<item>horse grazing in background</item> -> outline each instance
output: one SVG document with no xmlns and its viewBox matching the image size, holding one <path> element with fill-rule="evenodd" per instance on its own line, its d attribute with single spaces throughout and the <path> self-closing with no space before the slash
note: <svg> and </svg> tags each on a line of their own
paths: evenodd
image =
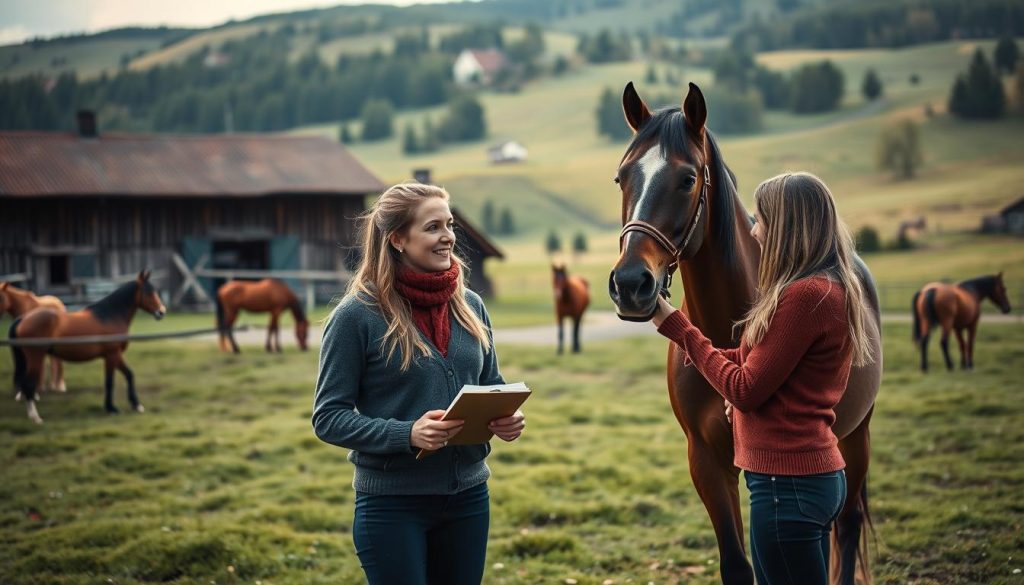
<svg viewBox="0 0 1024 585">
<path fill-rule="evenodd" d="M 614 179 L 621 189 L 623 229 L 620 236 L 620 255 L 610 275 L 609 292 L 621 319 L 647 321 L 654 314 L 660 290 L 668 287 L 672 272 L 678 267 L 685 289 L 684 310 L 692 322 L 719 348 L 736 347 L 732 326 L 744 316 L 755 298 L 760 249 L 750 234 L 752 223 L 737 194 L 734 174 L 727 167 L 714 137 L 705 127 L 707 108 L 699 88 L 692 83 L 682 106 L 652 113 L 629 82 L 623 94 L 623 112 L 635 135 L 621 160 Z M 755 579 L 746 555 L 738 489 L 739 469 L 734 466 L 733 434 L 723 409 L 723 399 L 693 366 L 685 363 L 682 350 L 675 343 L 669 344 L 668 391 L 673 411 L 687 438 L 689 471 L 714 527 L 720 553 L 721 580 L 728 585 L 751 585 Z M 838 583 L 870 582 L 865 527 L 869 528 L 867 477 L 870 448 L 868 427 L 880 382 L 882 368 L 878 296 L 869 273 L 858 257 L 857 270 L 874 318 L 866 325 L 876 361 L 868 366 L 853 368 L 843 398 L 835 408 L 837 418 L 833 428 L 847 466 L 849 492 L 832 534 L 831 579 Z"/>
<path fill-rule="evenodd" d="M 571 317 L 573 324 L 573 352 L 577 354 L 581 350 L 579 337 L 580 327 L 583 315 L 590 302 L 589 282 L 581 276 L 569 276 L 564 264 L 552 264 L 554 297 L 556 318 L 558 329 L 558 354 L 563 353 L 564 330 L 563 323 L 565 317 Z"/>
<path fill-rule="evenodd" d="M 919 345 L 921 354 L 920 368 L 924 372 L 928 372 L 927 347 L 932 327 L 941 326 L 942 332 L 940 343 L 947 368 L 951 372 L 954 367 L 949 354 L 948 341 L 950 330 L 954 330 L 959 344 L 962 369 L 974 369 L 974 344 L 981 313 L 980 304 L 986 297 L 999 307 L 1004 314 L 1009 313 L 1011 309 L 1002 273 L 992 276 L 985 276 L 963 281 L 954 285 L 936 282 L 927 284 L 914 294 L 912 303 L 913 325 L 913 341 Z M 968 335 L 966 343 L 963 334 L 966 328 Z"/>
<path fill-rule="evenodd" d="M 19 317 L 30 311 L 39 307 L 46 307 L 62 313 L 67 311 L 65 305 L 57 296 L 38 296 L 30 291 L 16 288 L 8 282 L 0 282 L 0 315 L 8 313 L 14 318 Z M 63 392 L 67 390 L 63 372 L 63 365 L 60 360 L 52 355 L 48 357 L 50 366 L 47 370 L 48 379 L 44 385 L 45 389 Z"/>
<path fill-rule="evenodd" d="M 150 313 L 158 320 L 167 313 L 157 290 L 149 281 L 149 271 L 142 271 L 134 280 L 123 285 L 99 301 L 79 311 L 65 313 L 48 308 L 40 307 L 16 319 L 9 330 L 9 338 L 22 340 L 127 334 L 136 310 L 141 309 Z M 43 358 L 48 353 L 67 361 L 80 362 L 103 357 L 105 366 L 105 409 L 109 414 L 119 412 L 113 404 L 113 375 L 115 367 L 123 374 L 127 383 L 129 401 L 136 412 L 144 411 L 135 391 L 133 374 L 124 360 L 123 354 L 128 345 L 128 341 L 99 341 L 38 346 L 11 346 L 15 364 L 14 381 L 20 397 L 26 400 L 29 419 L 42 423 L 36 408 L 36 389 L 40 382 Z"/>
<path fill-rule="evenodd" d="M 308 321 L 297 297 L 285 283 L 276 279 L 265 279 L 258 281 L 230 281 L 219 288 L 216 295 L 217 323 L 221 351 L 227 351 L 228 341 L 234 353 L 240 353 L 232 329 L 240 310 L 255 312 L 270 312 L 271 316 L 265 346 L 266 352 L 281 351 L 279 328 L 279 316 L 286 309 L 290 309 L 295 323 L 295 334 L 299 346 L 303 351 L 307 350 Z"/>
</svg>

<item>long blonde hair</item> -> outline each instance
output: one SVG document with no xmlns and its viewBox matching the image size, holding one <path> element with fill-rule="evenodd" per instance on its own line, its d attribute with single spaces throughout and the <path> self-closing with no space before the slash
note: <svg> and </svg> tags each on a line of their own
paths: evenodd
<svg viewBox="0 0 1024 585">
<path fill-rule="evenodd" d="M 764 337 L 783 293 L 789 285 L 798 280 L 813 275 L 823 275 L 844 287 L 846 295 L 846 309 L 854 365 L 864 365 L 874 360 L 866 326 L 869 317 L 865 294 L 854 268 L 854 244 L 847 228 L 837 215 L 834 198 L 827 186 L 817 177 L 808 173 L 787 173 L 766 180 L 757 187 L 754 194 L 755 206 L 763 226 L 764 242 L 758 272 L 758 297 L 748 313 L 737 325 L 743 328 L 742 343 L 752 347 Z"/>
<path fill-rule="evenodd" d="M 359 238 L 361 242 L 362 260 L 343 298 L 354 297 L 359 301 L 378 307 L 387 324 L 387 330 L 381 340 L 381 349 L 390 360 L 399 349 L 402 357 L 401 369 L 406 372 L 417 354 L 427 356 L 431 354 L 430 347 L 419 334 L 412 317 L 409 303 L 396 290 L 395 281 L 398 268 L 402 261 L 399 253 L 390 243 L 391 236 L 407 229 L 419 205 L 430 198 L 440 198 L 447 202 L 450 198 L 448 192 L 440 187 L 412 182 L 394 185 L 385 191 L 360 219 Z M 488 330 L 478 315 L 469 305 L 465 297 L 465 283 L 469 273 L 468 265 L 452 251 L 451 261 L 460 265 L 460 275 L 456 289 L 449 303 L 449 309 L 459 324 L 477 339 L 486 353 L 491 350 L 491 344 Z"/>
</svg>

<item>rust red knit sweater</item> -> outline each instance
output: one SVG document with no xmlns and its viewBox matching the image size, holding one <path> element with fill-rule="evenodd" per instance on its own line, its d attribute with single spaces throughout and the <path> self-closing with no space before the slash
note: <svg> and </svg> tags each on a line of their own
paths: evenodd
<svg viewBox="0 0 1024 585">
<path fill-rule="evenodd" d="M 449 315 L 449 303 L 457 287 L 460 272 L 459 265 L 453 262 L 450 269 L 441 272 L 419 273 L 405 266 L 399 267 L 395 284 L 396 289 L 410 304 L 412 317 L 418 328 L 434 345 L 443 356 L 447 357 L 451 331 Z"/>
<path fill-rule="evenodd" d="M 794 282 L 784 292 L 766 334 L 753 348 L 745 346 L 730 350 L 717 349 L 679 310 L 665 319 L 657 331 L 681 346 L 696 367 L 720 394 L 734 405 L 733 424 L 736 466 L 753 472 L 786 475 L 806 475 L 843 469 L 845 464 L 831 428 L 835 420 L 833 408 L 845 391 L 852 363 L 843 286 L 821 277 L 811 277 Z"/>
</svg>

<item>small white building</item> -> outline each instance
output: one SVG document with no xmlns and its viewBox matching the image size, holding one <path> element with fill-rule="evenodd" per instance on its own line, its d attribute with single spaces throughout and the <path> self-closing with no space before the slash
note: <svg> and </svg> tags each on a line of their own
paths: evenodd
<svg viewBox="0 0 1024 585">
<path fill-rule="evenodd" d="M 526 148 L 516 141 L 510 140 L 493 145 L 488 148 L 488 156 L 492 164 L 521 162 L 526 160 L 528 152 Z"/>
<path fill-rule="evenodd" d="M 456 83 L 462 85 L 488 85 L 492 83 L 497 73 L 506 67 L 508 63 L 504 53 L 497 49 L 465 49 L 458 56 L 453 67 L 453 76 Z"/>
</svg>

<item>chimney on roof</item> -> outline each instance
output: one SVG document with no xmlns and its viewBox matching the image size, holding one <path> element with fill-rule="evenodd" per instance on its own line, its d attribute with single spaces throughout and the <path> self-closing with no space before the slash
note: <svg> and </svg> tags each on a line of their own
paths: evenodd
<svg viewBox="0 0 1024 585">
<path fill-rule="evenodd" d="M 98 135 L 95 112 L 91 110 L 79 110 L 77 113 L 77 124 L 79 137 L 86 138 L 96 138 Z"/>
</svg>

